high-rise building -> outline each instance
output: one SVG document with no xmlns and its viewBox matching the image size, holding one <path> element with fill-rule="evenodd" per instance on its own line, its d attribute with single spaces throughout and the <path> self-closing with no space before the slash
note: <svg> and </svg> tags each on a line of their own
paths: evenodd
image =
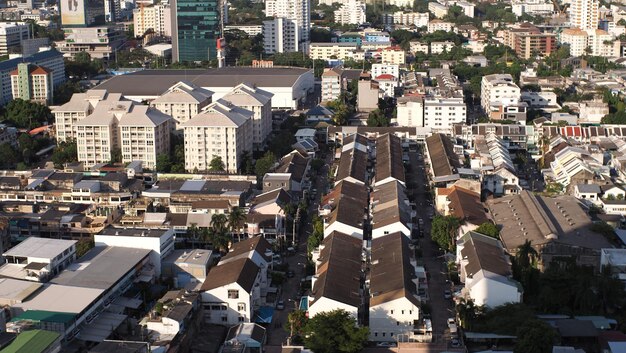
<svg viewBox="0 0 626 353">
<path fill-rule="evenodd" d="M 270 54 L 276 53 L 295 52 L 299 51 L 300 40 L 299 39 L 300 32 L 297 22 L 286 18 L 275 18 L 263 22 L 263 28 L 264 52 Z"/>
<path fill-rule="evenodd" d="M 171 1 L 172 15 L 172 60 L 175 62 L 186 62 L 205 61 L 212 60 L 217 58 L 217 40 L 220 36 L 221 6 L 221 0 L 175 0 Z"/>
<path fill-rule="evenodd" d="M 104 0 L 59 0 L 59 8 L 61 16 L 61 23 L 63 27 L 85 27 L 101 25 L 105 24 L 105 5 Z"/>
<path fill-rule="evenodd" d="M 355 24 L 359 25 L 366 22 L 366 6 L 364 2 L 360 0 L 347 0 L 338 10 L 334 11 L 334 22 L 344 25 L 347 24 Z"/>
<path fill-rule="evenodd" d="M 136 38 L 142 36 L 150 29 L 152 29 L 156 35 L 160 36 L 171 37 L 172 29 L 171 10 L 169 4 L 158 4 L 148 7 L 141 6 L 133 11 L 134 29 L 134 34 Z"/>
<path fill-rule="evenodd" d="M 43 104 L 52 104 L 53 94 L 52 71 L 43 67 L 27 63 L 19 63 L 17 69 L 11 73 L 11 84 L 13 99 L 18 98 Z"/>
<path fill-rule="evenodd" d="M 310 35 L 309 35 L 311 27 L 310 12 L 311 9 L 310 0 L 267 0 L 265 4 L 265 15 L 269 17 L 284 18 L 294 21 L 298 25 L 299 39 L 298 51 L 308 52 L 308 46 L 310 39 Z"/>
<path fill-rule="evenodd" d="M 575 27 L 584 30 L 594 30 L 598 28 L 599 8 L 599 0 L 574 0 L 571 5 L 570 16 L 570 23 L 571 27 Z"/>
<path fill-rule="evenodd" d="M 29 26 L 22 22 L 8 23 L 10 22 L 4 22 L 0 24 L 0 55 L 6 55 L 21 52 L 21 47 L 22 41 L 28 39 L 29 35 Z"/>
</svg>

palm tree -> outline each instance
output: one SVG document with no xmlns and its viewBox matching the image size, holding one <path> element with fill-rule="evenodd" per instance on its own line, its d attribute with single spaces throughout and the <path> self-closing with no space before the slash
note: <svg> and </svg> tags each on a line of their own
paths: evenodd
<svg viewBox="0 0 626 353">
<path fill-rule="evenodd" d="M 225 214 L 214 214 L 211 219 L 211 227 L 214 232 L 226 232 L 227 228 L 228 218 Z"/>
<path fill-rule="evenodd" d="M 530 240 L 525 240 L 524 244 L 520 245 L 517 250 L 516 258 L 517 262 L 521 269 L 527 269 L 531 267 L 535 267 L 539 256 L 536 250 L 533 248 Z"/>
<path fill-rule="evenodd" d="M 240 240 L 239 237 L 241 233 L 241 229 L 246 219 L 246 215 L 244 211 L 239 207 L 233 207 L 228 216 L 228 224 L 233 234 L 236 232 L 238 235 L 238 241 Z"/>
<path fill-rule="evenodd" d="M 226 230 L 218 231 L 213 230 L 215 229 L 210 229 L 207 234 L 207 238 L 212 245 L 214 250 L 216 250 L 223 254 L 227 252 L 232 239 L 227 235 Z"/>
<path fill-rule="evenodd" d="M 186 237 L 186 241 L 190 241 L 191 239 L 192 244 L 195 244 L 198 239 L 200 235 L 200 229 L 198 228 L 196 223 L 192 223 L 188 229 L 187 230 Z M 196 245 L 192 245 L 192 247 L 194 246 Z"/>
</svg>

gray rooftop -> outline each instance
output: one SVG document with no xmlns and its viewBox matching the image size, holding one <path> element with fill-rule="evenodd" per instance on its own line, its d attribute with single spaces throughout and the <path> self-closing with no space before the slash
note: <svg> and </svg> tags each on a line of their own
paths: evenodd
<svg viewBox="0 0 626 353">
<path fill-rule="evenodd" d="M 111 226 L 104 229 L 96 235 L 111 236 L 115 236 L 138 237 L 160 237 L 167 232 L 167 229 L 141 228 L 112 227 Z"/>
<path fill-rule="evenodd" d="M 52 259 L 74 245 L 77 241 L 71 240 L 51 239 L 45 238 L 29 237 L 14 247 L 5 252 L 3 256 L 9 256 L 30 257 L 37 258 Z"/>
<path fill-rule="evenodd" d="M 266 68 L 236 67 L 229 67 L 218 69 L 182 70 L 145 70 L 125 75 L 116 76 L 96 87 L 100 89 L 105 89 L 110 92 L 121 93 L 127 96 L 159 96 L 169 88 L 178 82 L 183 80 L 204 88 L 217 87 L 234 87 L 241 83 L 246 82 L 261 87 L 292 87 L 302 74 L 307 73 L 311 69 L 286 67 Z"/>
<path fill-rule="evenodd" d="M 81 287 L 108 289 L 139 264 L 145 258 L 149 255 L 151 250 L 119 247 L 109 247 L 97 246 L 86 254 L 77 262 L 71 265 L 54 279 L 50 281 L 50 283 Z"/>
</svg>

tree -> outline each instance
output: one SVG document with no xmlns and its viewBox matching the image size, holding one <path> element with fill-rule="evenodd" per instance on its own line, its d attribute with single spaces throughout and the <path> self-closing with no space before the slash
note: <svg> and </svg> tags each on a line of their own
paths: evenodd
<svg viewBox="0 0 626 353">
<path fill-rule="evenodd" d="M 213 214 L 211 218 L 211 227 L 213 231 L 218 232 L 226 232 L 227 228 L 228 221 L 228 217 L 224 214 Z"/>
<path fill-rule="evenodd" d="M 75 141 L 68 141 L 59 143 L 52 154 L 51 159 L 54 164 L 55 168 L 63 168 L 64 163 L 74 162 L 78 160 L 77 155 L 77 145 Z"/>
<path fill-rule="evenodd" d="M 482 224 L 476 229 L 474 231 L 494 238 L 499 239 L 499 231 L 498 227 L 494 224 L 490 222 L 485 222 Z"/>
<path fill-rule="evenodd" d="M 306 312 L 298 309 L 293 311 L 288 314 L 288 319 L 285 325 L 284 329 L 289 332 L 292 338 L 297 337 L 302 337 L 303 333 L 304 326 L 305 326 L 308 320 Z"/>
<path fill-rule="evenodd" d="M 23 128 L 30 129 L 35 128 L 52 121 L 52 115 L 50 110 L 47 106 L 37 103 L 24 100 L 18 98 L 12 100 L 6 105 L 4 119 L 19 128 Z"/>
<path fill-rule="evenodd" d="M 249 151 L 244 150 L 241 155 L 240 161 L 241 160 L 239 168 L 241 173 L 247 175 L 255 174 L 254 173 L 254 166 L 252 158 Z"/>
<path fill-rule="evenodd" d="M 538 252 L 534 249 L 530 240 L 525 240 L 525 242 L 517 248 L 517 252 L 515 256 L 517 263 L 522 270 L 536 267 L 536 263 L 539 257 Z"/>
<path fill-rule="evenodd" d="M 223 161 L 221 157 L 219 156 L 214 155 L 209 165 L 209 171 L 215 172 L 224 171 L 225 166 Z"/>
<path fill-rule="evenodd" d="M 319 172 L 324 165 L 325 164 L 324 160 L 323 160 L 319 158 L 316 158 L 311 161 L 311 169 L 317 173 Z"/>
<path fill-rule="evenodd" d="M 367 121 L 367 125 L 371 127 L 384 127 L 389 126 L 389 120 L 381 110 L 377 109 L 369 113 Z"/>
<path fill-rule="evenodd" d="M 243 209 L 237 206 L 233 207 L 228 215 L 228 225 L 233 235 L 235 232 L 239 234 L 246 220 L 246 215 Z"/>
<path fill-rule="evenodd" d="M 535 319 L 536 320 L 531 320 L 523 324 L 517 331 L 517 341 L 514 350 L 515 353 L 525 353 L 529 352 L 544 353 L 548 353 L 552 352 L 552 348 L 557 337 L 556 333 L 552 327 L 544 321 Z"/>
<path fill-rule="evenodd" d="M 356 321 L 349 313 L 344 310 L 340 309 L 327 312 L 323 312 L 316 315 L 305 324 L 303 330 L 305 345 L 316 353 L 356 353 L 362 350 L 369 336 L 369 329 L 366 327 L 361 327 L 357 326 Z"/>
<path fill-rule="evenodd" d="M 90 238 L 80 238 L 76 244 L 76 257 L 79 258 L 83 256 L 84 255 L 95 246 L 94 240 Z"/>
<path fill-rule="evenodd" d="M 452 251 L 455 246 L 456 233 L 460 225 L 460 220 L 453 216 L 441 216 L 439 215 L 433 218 L 431 229 L 431 237 L 439 246 L 441 248 L 446 251 Z"/>
<path fill-rule="evenodd" d="M 121 163 L 122 161 L 122 152 L 120 148 L 113 148 L 111 151 L 111 158 L 110 163 L 114 164 L 115 163 Z"/>
<path fill-rule="evenodd" d="M 158 155 L 156 161 L 156 171 L 162 173 L 169 173 L 171 169 L 172 165 L 169 155 L 164 153 Z"/>
<path fill-rule="evenodd" d="M 11 144 L 7 142 L 0 144 L 0 167 L 3 169 L 8 169 L 12 168 L 18 161 L 18 156 L 15 150 Z"/>
<path fill-rule="evenodd" d="M 272 152 L 266 152 L 264 156 L 256 161 L 255 168 L 255 172 L 259 181 L 261 181 L 265 175 L 267 173 L 271 170 L 276 162 L 276 158 Z"/>
</svg>

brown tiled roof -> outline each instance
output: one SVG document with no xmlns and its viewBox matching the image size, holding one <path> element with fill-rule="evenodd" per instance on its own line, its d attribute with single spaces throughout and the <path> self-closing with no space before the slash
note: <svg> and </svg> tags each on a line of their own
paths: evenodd
<svg viewBox="0 0 626 353">
<path fill-rule="evenodd" d="M 450 210 L 450 214 L 462 220 L 472 224 L 479 225 L 489 220 L 488 216 L 480 200 L 480 195 L 467 189 L 456 186 L 452 186 L 452 191 L 447 197 L 450 202 L 449 206 Z"/>
<path fill-rule="evenodd" d="M 400 138 L 394 135 L 388 134 L 384 134 L 376 139 L 376 166 L 375 170 L 376 176 L 376 180 L 380 181 L 390 177 L 394 178 L 405 183 L 405 176 L 402 158 L 402 147 Z"/>
<path fill-rule="evenodd" d="M 457 174 L 457 171 L 460 166 L 458 158 L 454 152 L 452 143 L 449 138 L 442 134 L 435 134 L 425 139 L 426 143 L 432 170 L 435 177 L 447 176 Z"/>
<path fill-rule="evenodd" d="M 333 232 L 323 240 L 322 245 L 324 246 L 320 253 L 317 277 L 312 292 L 314 298 L 311 305 L 323 297 L 331 299 L 354 306 L 359 306 L 361 300 L 360 296 L 361 272 L 361 261 L 362 241 L 351 236 L 338 232 Z"/>
<path fill-rule="evenodd" d="M 255 251 L 268 260 L 270 258 L 265 257 L 265 253 L 272 250 L 272 246 L 264 237 L 260 236 L 255 237 L 246 239 L 239 242 L 233 244 L 228 254 L 224 256 L 222 260 L 227 260 L 238 257 L 243 254 L 246 254 L 251 251 Z"/>
<path fill-rule="evenodd" d="M 362 182 L 366 182 L 367 164 L 368 157 L 367 153 L 357 149 L 350 149 L 342 152 L 337 172 L 336 180 L 339 181 L 349 177 L 351 177 Z"/>
<path fill-rule="evenodd" d="M 411 262 L 411 252 L 408 245 L 408 238 L 401 233 L 397 232 L 392 234 L 387 235 L 372 240 L 371 253 L 371 259 L 372 263 L 370 273 L 370 292 L 372 296 L 370 300 L 370 307 L 405 297 L 415 305 L 419 306 L 419 300 L 415 297 L 416 291 L 416 286 L 413 280 L 415 276 Z"/>
<path fill-rule="evenodd" d="M 377 229 L 393 223 L 400 222 L 406 226 L 410 223 L 410 211 L 404 201 L 407 199 L 404 187 L 398 181 L 394 181 L 376 187 L 371 194 L 371 200 L 373 208 L 372 225 L 372 229 Z"/>
<path fill-rule="evenodd" d="M 468 260 L 465 270 L 468 276 L 475 274 L 482 270 L 507 277 L 511 275 L 511 266 L 507 258 L 501 243 L 496 239 L 474 232 L 470 232 L 463 237 L 464 243 L 461 252 L 462 258 Z"/>
<path fill-rule="evenodd" d="M 291 178 L 297 182 L 301 182 L 304 176 L 305 171 L 308 164 L 308 159 L 301 154 L 299 151 L 294 151 L 289 154 L 285 156 L 280 160 L 278 168 L 276 170 L 277 173 L 291 173 Z"/>
<path fill-rule="evenodd" d="M 353 198 L 359 200 L 367 200 L 368 195 L 367 194 L 368 191 L 366 185 L 359 184 L 344 180 L 343 180 L 338 183 L 335 186 L 328 194 L 324 195 L 322 199 L 321 206 L 331 204 L 336 205 L 340 198 L 344 197 Z"/>
<path fill-rule="evenodd" d="M 366 213 L 367 199 L 362 200 L 353 198 L 341 197 L 336 203 L 336 205 L 330 216 L 328 224 L 332 224 L 336 221 L 351 226 L 362 229 L 364 222 L 364 216 Z"/>
<path fill-rule="evenodd" d="M 204 292 L 233 283 L 238 283 L 245 291 L 250 292 L 260 269 L 254 262 L 247 258 L 239 259 L 212 267 L 210 271 L 207 275 L 203 284 L 200 290 Z"/>
<path fill-rule="evenodd" d="M 258 205 L 270 202 L 275 202 L 281 206 L 290 203 L 292 199 L 289 193 L 281 188 L 261 194 L 255 197 L 252 202 L 254 205 Z"/>
</svg>

